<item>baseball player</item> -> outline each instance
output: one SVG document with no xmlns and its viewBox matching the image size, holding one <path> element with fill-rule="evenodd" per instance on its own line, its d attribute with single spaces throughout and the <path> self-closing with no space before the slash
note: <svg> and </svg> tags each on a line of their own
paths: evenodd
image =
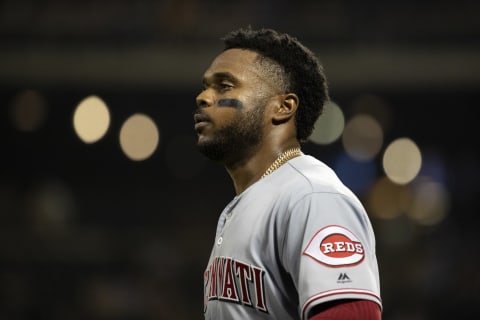
<svg viewBox="0 0 480 320">
<path fill-rule="evenodd" d="M 199 150 L 208 157 L 223 164 L 232 179 L 236 194 L 220 215 L 210 258 L 204 274 L 204 319 L 295 319 L 310 320 L 330 319 L 381 320 L 381 304 L 379 278 L 375 249 L 375 239 L 371 224 L 361 203 L 328 166 L 319 160 L 301 151 L 301 144 L 308 138 L 328 96 L 326 81 L 321 64 L 312 52 L 291 36 L 268 29 L 253 30 L 249 28 L 232 32 L 224 38 L 225 50 L 218 55 L 203 75 L 204 88 L 196 99 L 197 107 L 194 117 Z"/>
</svg>

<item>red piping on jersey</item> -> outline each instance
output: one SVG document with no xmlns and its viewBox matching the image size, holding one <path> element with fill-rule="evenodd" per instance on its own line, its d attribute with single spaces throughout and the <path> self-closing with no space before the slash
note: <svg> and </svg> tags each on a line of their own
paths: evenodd
<svg viewBox="0 0 480 320">
<path fill-rule="evenodd" d="M 307 319 L 306 316 L 306 312 L 309 306 L 314 302 L 320 299 L 334 295 L 352 294 L 356 294 L 367 295 L 373 297 L 377 302 L 381 303 L 381 298 L 379 297 L 375 294 L 370 291 L 359 289 L 349 288 L 347 289 L 331 290 L 323 292 L 311 297 L 305 302 L 303 307 L 302 308 L 302 319 Z"/>
</svg>

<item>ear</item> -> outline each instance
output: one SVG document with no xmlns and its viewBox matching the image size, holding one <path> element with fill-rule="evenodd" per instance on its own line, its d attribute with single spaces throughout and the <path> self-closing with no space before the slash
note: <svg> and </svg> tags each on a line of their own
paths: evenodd
<svg viewBox="0 0 480 320">
<path fill-rule="evenodd" d="M 293 93 L 288 93 L 279 96 L 279 103 L 276 108 L 273 117 L 273 121 L 276 123 L 286 122 L 290 119 L 294 118 L 296 112 L 299 104 L 299 100 L 297 95 Z"/>
</svg>

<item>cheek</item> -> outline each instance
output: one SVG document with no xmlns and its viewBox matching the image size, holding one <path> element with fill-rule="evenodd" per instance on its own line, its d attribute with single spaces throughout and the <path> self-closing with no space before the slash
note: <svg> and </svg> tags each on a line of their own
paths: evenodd
<svg viewBox="0 0 480 320">
<path fill-rule="evenodd" d="M 222 128 L 228 126 L 236 119 L 238 111 L 237 109 L 230 107 L 216 107 L 218 108 L 213 109 L 210 115 L 215 127 L 220 128 Z"/>
<path fill-rule="evenodd" d="M 265 105 L 272 95 L 271 93 L 260 86 L 256 89 L 258 90 L 253 91 L 249 94 L 238 99 L 244 102 L 243 103 L 246 108 L 261 107 L 265 106 Z"/>
</svg>

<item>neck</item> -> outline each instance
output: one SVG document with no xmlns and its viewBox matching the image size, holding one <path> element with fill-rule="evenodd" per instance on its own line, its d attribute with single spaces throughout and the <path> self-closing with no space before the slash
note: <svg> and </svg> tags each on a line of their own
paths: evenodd
<svg viewBox="0 0 480 320">
<path fill-rule="evenodd" d="M 294 157 L 301 155 L 299 144 L 297 143 L 276 150 L 268 149 L 269 150 L 261 149 L 266 151 L 260 151 L 255 153 L 246 160 L 238 162 L 234 165 L 230 165 L 226 166 L 226 169 L 232 179 L 236 194 L 240 194 L 255 182 L 273 172 Z"/>
<path fill-rule="evenodd" d="M 303 154 L 298 146 L 294 148 L 291 148 L 286 150 L 281 153 L 271 165 L 264 173 L 261 178 L 263 178 L 270 174 L 276 170 L 281 166 L 290 160 Z"/>
</svg>

